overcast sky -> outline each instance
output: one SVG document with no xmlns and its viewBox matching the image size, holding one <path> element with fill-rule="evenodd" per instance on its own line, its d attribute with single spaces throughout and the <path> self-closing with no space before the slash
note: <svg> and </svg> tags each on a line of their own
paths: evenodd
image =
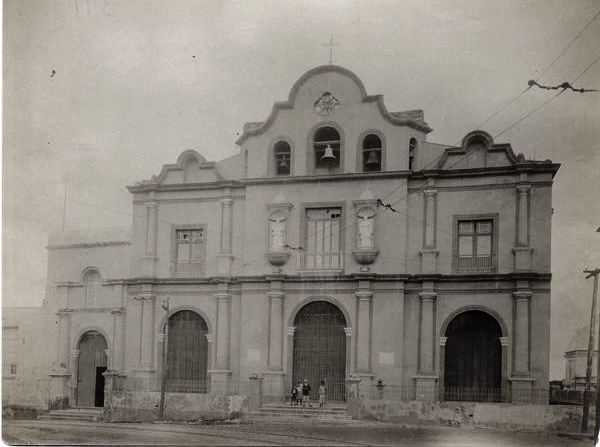
<svg viewBox="0 0 600 447">
<path fill-rule="evenodd" d="M 65 229 L 128 226 L 131 222 L 131 197 L 125 187 L 159 173 L 163 164 L 172 163 L 185 149 L 195 149 L 212 161 L 238 153 L 235 142 L 245 122 L 266 120 L 275 101 L 286 100 L 293 83 L 308 70 L 329 62 L 329 40 L 333 37 L 333 63 L 353 71 L 363 82 L 368 94 L 383 94 L 388 111 L 422 109 L 433 130 L 428 140 L 455 145 L 470 131 L 479 128 L 490 133 L 497 143 L 511 143 L 516 153 L 562 164 L 554 184 L 551 379 L 564 377 L 563 351 L 577 328 L 588 322 L 593 283 L 581 271 L 588 267 L 600 267 L 600 182 L 600 92 L 579 93 L 527 88 L 527 80 L 536 78 L 541 85 L 556 85 L 569 80 L 576 88 L 600 89 L 600 3 L 596 0 L 426 0 L 205 1 L 187 0 L 4 0 L 3 209 L 3 305 L 8 306 L 34 306 L 42 303 L 46 270 L 48 233 Z M 66 214 L 63 208 L 65 181 L 68 185 Z"/>
</svg>

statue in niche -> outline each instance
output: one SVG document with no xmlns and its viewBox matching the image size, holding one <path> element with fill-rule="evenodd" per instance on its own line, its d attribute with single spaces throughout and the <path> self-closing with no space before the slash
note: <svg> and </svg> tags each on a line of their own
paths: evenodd
<svg viewBox="0 0 600 447">
<path fill-rule="evenodd" d="M 270 242 L 270 249 L 273 251 L 283 251 L 286 245 L 285 224 L 285 215 L 281 212 L 275 212 L 270 216 L 269 220 Z"/>
<path fill-rule="evenodd" d="M 372 209 L 364 208 L 359 211 L 358 216 L 358 249 L 370 249 L 374 248 L 374 213 Z"/>
</svg>

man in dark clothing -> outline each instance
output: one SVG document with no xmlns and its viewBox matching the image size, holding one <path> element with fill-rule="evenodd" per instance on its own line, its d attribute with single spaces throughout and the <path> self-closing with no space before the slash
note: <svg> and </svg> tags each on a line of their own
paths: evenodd
<svg viewBox="0 0 600 447">
<path fill-rule="evenodd" d="M 308 383 L 307 379 L 303 379 L 302 392 L 302 404 L 304 407 L 308 403 L 309 407 L 313 407 L 310 403 L 310 392 L 311 388 L 309 384 Z"/>
</svg>

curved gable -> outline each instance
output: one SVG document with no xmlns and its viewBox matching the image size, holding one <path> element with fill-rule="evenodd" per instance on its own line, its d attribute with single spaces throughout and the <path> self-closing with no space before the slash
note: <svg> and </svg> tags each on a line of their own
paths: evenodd
<svg viewBox="0 0 600 447">
<path fill-rule="evenodd" d="M 447 148 L 442 156 L 438 165 L 438 169 L 463 169 L 492 167 L 511 166 L 517 164 L 520 160 L 514 153 L 510 144 L 495 144 L 491 135 L 486 132 L 480 130 L 476 130 L 467 134 L 463 139 L 460 147 Z"/>
<path fill-rule="evenodd" d="M 334 109 L 350 103 L 376 103 L 380 113 L 385 120 L 393 124 L 406 125 L 427 133 L 433 131 L 423 120 L 422 111 L 394 112 L 389 112 L 384 104 L 382 95 L 368 95 L 362 81 L 351 71 L 343 67 L 332 65 L 326 65 L 311 69 L 299 78 L 291 88 L 287 101 L 275 102 L 268 118 L 263 122 L 249 122 L 244 125 L 242 134 L 236 142 L 237 146 L 243 144 L 249 137 L 262 134 L 270 128 L 276 120 L 280 110 L 299 108 L 306 109 L 313 109 L 321 115 L 326 116 Z"/>
</svg>

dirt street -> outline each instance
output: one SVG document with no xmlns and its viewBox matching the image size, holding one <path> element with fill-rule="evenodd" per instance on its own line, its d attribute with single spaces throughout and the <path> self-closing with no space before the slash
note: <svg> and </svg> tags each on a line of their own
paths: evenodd
<svg viewBox="0 0 600 447">
<path fill-rule="evenodd" d="M 416 428 L 399 427 L 393 424 L 375 423 L 359 421 L 350 424 L 308 423 L 301 421 L 297 423 L 266 422 L 248 424 L 242 423 L 225 423 L 208 425 L 198 424 L 150 423 L 94 423 L 28 420 L 3 420 L 2 435 L 4 442 L 9 444 L 50 445 L 241 445 L 249 446 L 258 445 L 345 446 L 363 446 L 368 445 L 469 447 L 496 446 L 500 447 L 563 446 L 571 447 L 594 446 L 593 440 L 587 438 L 571 437 L 529 432 L 507 433 L 481 429 L 469 429 L 437 426 Z"/>
</svg>

